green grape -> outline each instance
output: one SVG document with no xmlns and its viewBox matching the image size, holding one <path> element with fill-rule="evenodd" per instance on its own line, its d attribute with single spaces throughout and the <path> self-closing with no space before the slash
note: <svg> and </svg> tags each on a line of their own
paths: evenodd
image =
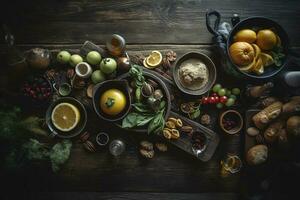
<svg viewBox="0 0 300 200">
<path fill-rule="evenodd" d="M 240 93 L 240 89 L 238 88 L 233 88 L 232 90 L 232 94 L 237 95 L 241 94 Z"/>
<path fill-rule="evenodd" d="M 225 104 L 228 108 L 229 107 L 233 105 L 234 105 L 235 101 L 235 99 L 231 98 L 229 98 Z"/>
<path fill-rule="evenodd" d="M 229 98 L 231 98 L 235 100 L 237 99 L 236 95 L 230 95 Z"/>
<path fill-rule="evenodd" d="M 231 91 L 227 89 L 226 90 L 226 95 L 228 98 L 231 94 Z"/>
<path fill-rule="evenodd" d="M 219 90 L 218 93 L 219 96 L 225 96 L 226 92 L 227 91 L 223 88 Z"/>
<path fill-rule="evenodd" d="M 223 87 L 219 84 L 215 84 L 213 88 L 213 92 L 217 92 Z"/>
<path fill-rule="evenodd" d="M 217 102 L 216 107 L 219 109 L 223 108 L 224 104 L 220 103 L 218 103 Z"/>
</svg>

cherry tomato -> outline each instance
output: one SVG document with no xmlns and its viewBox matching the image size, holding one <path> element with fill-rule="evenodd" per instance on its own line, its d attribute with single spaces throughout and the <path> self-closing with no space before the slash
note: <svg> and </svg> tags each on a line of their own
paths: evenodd
<svg viewBox="0 0 300 200">
<path fill-rule="evenodd" d="M 220 97 L 216 96 L 215 99 L 215 103 L 219 103 L 220 101 Z"/>
<path fill-rule="evenodd" d="M 208 99 L 209 101 L 208 97 L 203 97 L 202 100 L 202 104 L 208 104 Z"/>
<path fill-rule="evenodd" d="M 208 101 L 210 104 L 214 104 L 215 102 L 215 97 L 209 97 Z"/>
<path fill-rule="evenodd" d="M 224 103 L 222 104 L 226 103 L 227 99 L 228 99 L 227 96 L 224 96 L 220 97 L 220 101 L 219 99 L 220 103 Z"/>
</svg>

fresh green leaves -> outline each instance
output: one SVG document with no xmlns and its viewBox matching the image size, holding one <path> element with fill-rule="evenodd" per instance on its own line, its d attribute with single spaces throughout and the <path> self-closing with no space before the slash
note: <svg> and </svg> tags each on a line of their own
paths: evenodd
<svg viewBox="0 0 300 200">
<path fill-rule="evenodd" d="M 23 149 L 26 153 L 26 158 L 29 160 L 43 160 L 47 159 L 49 155 L 49 151 L 46 145 L 41 143 L 35 139 L 31 139 L 23 145 Z"/>
<path fill-rule="evenodd" d="M 141 66 L 137 65 L 132 65 L 129 71 L 130 76 L 134 79 L 137 89 L 138 88 L 142 87 L 145 81 L 145 79 L 143 75 L 143 70 Z"/>
<path fill-rule="evenodd" d="M 65 163 L 68 159 L 70 155 L 72 144 L 72 142 L 68 140 L 64 140 L 54 145 L 51 149 L 45 144 L 41 143 L 35 139 L 31 139 L 23 145 L 22 148 L 25 153 L 27 159 L 30 160 L 45 160 L 50 159 L 52 166 L 53 171 L 56 172 L 60 169 L 61 165 Z"/>
<path fill-rule="evenodd" d="M 70 155 L 72 144 L 73 143 L 69 140 L 63 140 L 63 141 L 54 145 L 51 150 L 49 154 L 50 159 L 52 164 L 52 168 L 54 172 L 60 171 L 59 170 L 62 164 L 64 164 L 68 159 Z"/>
<path fill-rule="evenodd" d="M 143 113 L 131 112 L 123 119 L 122 124 L 122 128 L 131 128 L 136 127 L 143 126 L 147 124 L 153 119 L 154 115 L 148 114 Z"/>
<path fill-rule="evenodd" d="M 153 134 L 158 134 L 159 132 L 163 130 L 165 124 L 164 117 L 164 109 L 160 111 L 159 111 L 151 121 L 148 126 L 148 131 L 147 129 L 148 134 L 155 133 Z"/>
<path fill-rule="evenodd" d="M 141 103 L 137 103 L 133 104 L 133 107 L 135 111 L 130 113 L 123 119 L 122 124 L 122 128 L 128 128 L 139 127 L 144 126 L 148 124 L 148 126 L 147 130 L 148 134 L 154 133 L 156 134 L 163 129 L 165 121 L 164 120 L 164 112 L 166 103 L 167 102 L 163 101 L 160 104 L 159 111 L 157 112 L 153 112 L 153 110 L 147 105 Z"/>
</svg>

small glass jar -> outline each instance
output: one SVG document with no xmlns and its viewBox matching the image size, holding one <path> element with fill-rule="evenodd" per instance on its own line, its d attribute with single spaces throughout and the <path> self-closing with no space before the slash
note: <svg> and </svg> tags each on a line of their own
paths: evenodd
<svg viewBox="0 0 300 200">
<path fill-rule="evenodd" d="M 119 140 L 114 140 L 110 143 L 109 148 L 109 150 L 112 155 L 114 156 L 118 156 L 122 154 L 125 150 L 125 143 L 123 141 Z"/>
</svg>

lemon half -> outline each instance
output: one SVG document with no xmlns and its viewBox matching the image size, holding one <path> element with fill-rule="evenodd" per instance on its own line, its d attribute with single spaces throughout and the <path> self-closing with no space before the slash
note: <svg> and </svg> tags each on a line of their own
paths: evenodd
<svg viewBox="0 0 300 200">
<path fill-rule="evenodd" d="M 59 130 L 65 132 L 71 131 L 73 129 L 77 126 L 80 120 L 80 113 L 77 107 L 69 103 L 61 103 L 57 105 L 56 105 L 52 112 L 51 119 L 54 126 Z"/>
</svg>

